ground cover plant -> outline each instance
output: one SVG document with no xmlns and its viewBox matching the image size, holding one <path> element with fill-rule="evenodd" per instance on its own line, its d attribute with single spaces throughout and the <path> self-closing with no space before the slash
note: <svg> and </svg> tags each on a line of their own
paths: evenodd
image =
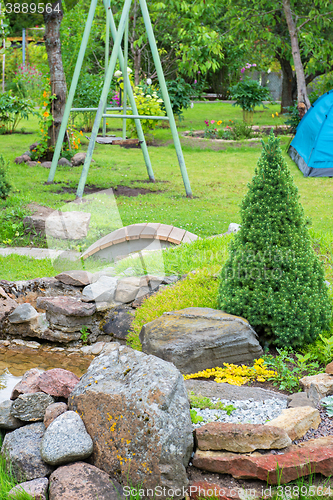
<svg viewBox="0 0 333 500">
<path fill-rule="evenodd" d="M 322 331 L 329 328 L 331 316 L 331 303 L 328 293 L 328 288 L 324 280 L 324 269 L 312 247 L 302 206 L 298 200 L 298 192 L 282 156 L 278 139 L 271 134 L 267 143 L 263 145 L 263 151 L 248 192 L 242 202 L 241 209 L 242 225 L 230 246 L 228 259 L 222 268 L 219 298 L 219 308 L 231 314 L 235 314 L 246 318 L 256 330 L 261 340 L 279 346 L 300 347 L 315 340 Z"/>
</svg>

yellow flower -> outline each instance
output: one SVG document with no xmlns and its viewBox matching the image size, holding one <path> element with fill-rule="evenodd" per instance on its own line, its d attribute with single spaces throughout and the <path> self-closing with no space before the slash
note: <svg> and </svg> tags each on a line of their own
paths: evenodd
<svg viewBox="0 0 333 500">
<path fill-rule="evenodd" d="M 48 92 L 44 91 L 43 96 L 45 99 L 47 97 L 47 93 Z"/>
<path fill-rule="evenodd" d="M 272 115 L 273 119 L 275 116 L 273 113 Z"/>
<path fill-rule="evenodd" d="M 218 122 L 217 120 L 217 125 L 221 125 L 222 123 L 222 122 L 220 119 Z"/>
<path fill-rule="evenodd" d="M 48 103 L 44 101 L 43 105 L 44 103 L 44 106 L 46 106 L 48 105 Z"/>
<path fill-rule="evenodd" d="M 46 110 L 43 114 L 43 116 L 47 118 L 49 115 L 49 114 Z"/>
<path fill-rule="evenodd" d="M 77 140 L 79 145 L 81 143 L 79 137 Z"/>
<path fill-rule="evenodd" d="M 82 137 L 83 135 L 82 131 L 81 130 L 79 133 Z"/>
<path fill-rule="evenodd" d="M 279 116 L 278 112 L 276 112 L 276 116 Z"/>
<path fill-rule="evenodd" d="M 42 134 L 44 131 L 42 128 L 41 130 Z"/>
</svg>

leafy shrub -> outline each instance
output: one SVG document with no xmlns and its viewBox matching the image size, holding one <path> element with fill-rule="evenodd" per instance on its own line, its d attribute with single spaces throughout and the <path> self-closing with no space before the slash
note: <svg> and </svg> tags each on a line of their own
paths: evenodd
<svg viewBox="0 0 333 500">
<path fill-rule="evenodd" d="M 141 350 L 141 344 L 139 338 L 139 334 L 143 325 L 161 316 L 165 312 L 191 307 L 204 307 L 217 308 L 217 303 L 216 298 L 218 287 L 218 282 L 215 276 L 212 275 L 213 269 L 203 269 L 194 274 L 189 274 L 185 280 L 177 282 L 176 284 L 160 291 L 156 294 L 146 299 L 141 307 L 137 309 L 136 315 L 132 325 L 128 340 L 130 344 L 134 349 Z"/>
<path fill-rule="evenodd" d="M 191 97 L 194 92 L 191 85 L 185 82 L 184 78 L 178 77 L 177 79 L 168 81 L 166 83 L 171 104 L 173 113 L 175 115 L 181 120 L 182 119 L 183 111 L 189 107 L 191 103 Z"/>
<path fill-rule="evenodd" d="M 252 137 L 253 135 L 252 127 L 246 123 L 244 122 L 234 122 L 231 127 L 230 131 L 232 136 L 234 140 L 243 139 L 248 139 Z"/>
<path fill-rule="evenodd" d="M 270 93 L 268 88 L 261 86 L 259 82 L 248 77 L 244 77 L 244 79 L 240 81 L 229 89 L 231 99 L 235 100 L 234 106 L 240 106 L 243 111 L 254 111 L 255 106 L 259 106 L 260 105 L 264 106 L 263 101 L 266 100 L 270 100 Z"/>
<path fill-rule="evenodd" d="M 277 349 L 279 355 L 275 356 L 269 355 L 264 356 L 265 362 L 267 366 L 273 369 L 275 373 L 272 377 L 273 385 L 278 386 L 279 390 L 286 390 L 290 392 L 296 392 L 301 391 L 299 383 L 300 378 L 306 375 L 314 375 L 323 370 L 319 370 L 319 363 L 313 360 L 310 353 L 303 355 L 300 353 L 293 353 L 293 351 L 289 349 Z"/>
<path fill-rule="evenodd" d="M 222 269 L 219 297 L 219 307 L 226 312 L 246 318 L 257 331 L 261 339 L 285 347 L 289 346 L 298 347 L 315 340 L 321 331 L 329 329 L 331 316 L 331 302 L 328 295 L 328 288 L 324 281 L 324 271 L 323 266 L 312 248 L 304 212 L 299 200 L 298 191 L 282 155 L 278 140 L 271 131 L 268 143 L 263 145 L 263 151 L 249 189 L 242 202 L 241 209 L 242 224 L 229 249 L 229 257 Z"/>
<path fill-rule="evenodd" d="M 7 170 L 9 163 L 9 162 L 5 160 L 1 154 L 0 155 L 0 198 L 4 200 L 7 198 L 11 189 L 11 185 L 7 179 Z"/>
<path fill-rule="evenodd" d="M 37 114 L 34 109 L 30 100 L 24 99 L 18 96 L 13 96 L 10 91 L 6 92 L 0 93 L 0 120 L 1 124 L 0 126 L 4 128 L 6 132 L 11 132 L 15 131 L 19 122 L 23 119 L 28 119 L 30 114 L 34 115 Z"/>
<path fill-rule="evenodd" d="M 164 112 L 161 106 L 163 102 L 156 92 L 151 93 L 146 93 L 139 87 L 134 87 L 134 96 L 138 112 L 139 115 L 158 116 L 164 116 Z M 146 134 L 157 126 L 157 120 L 149 119 L 142 119 L 141 122 L 143 133 Z M 128 123 L 128 130 L 132 138 L 133 137 L 137 137 L 137 132 L 134 120 L 129 118 Z M 132 114 L 132 111 L 128 111 L 127 114 Z"/>
</svg>

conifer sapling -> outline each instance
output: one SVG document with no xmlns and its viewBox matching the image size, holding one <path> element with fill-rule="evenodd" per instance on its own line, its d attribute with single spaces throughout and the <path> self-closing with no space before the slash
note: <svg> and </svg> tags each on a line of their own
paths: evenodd
<svg viewBox="0 0 333 500">
<path fill-rule="evenodd" d="M 299 200 L 298 192 L 280 149 L 279 142 L 272 132 L 266 145 L 263 142 L 263 150 L 248 191 L 241 204 L 241 227 L 231 243 L 229 251 L 229 256 L 222 269 L 221 280 L 219 291 L 219 307 L 226 312 L 246 318 L 259 334 L 260 340 L 280 346 L 298 347 L 313 341 L 323 329 L 328 329 L 331 317 L 331 304 L 324 278 L 324 269 L 312 247 L 304 212 Z"/>
</svg>

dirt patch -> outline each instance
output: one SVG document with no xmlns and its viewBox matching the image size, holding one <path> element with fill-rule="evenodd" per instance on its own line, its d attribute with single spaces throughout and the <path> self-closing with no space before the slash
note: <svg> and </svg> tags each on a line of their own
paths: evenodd
<svg viewBox="0 0 333 500">
<path fill-rule="evenodd" d="M 127 186 L 119 185 L 120 186 L 111 187 L 113 190 L 115 196 L 121 196 L 134 197 L 139 195 L 143 195 L 151 193 L 158 194 L 162 192 L 161 190 L 152 190 L 144 188 L 135 188 Z M 87 184 L 84 189 L 84 194 L 86 195 L 95 193 L 109 189 L 109 188 L 92 185 Z M 75 194 L 77 190 L 77 186 L 73 187 L 68 185 L 64 185 L 59 189 L 54 192 L 60 194 L 66 193 L 71 194 Z M 131 181 L 134 182 L 149 182 L 148 180 L 144 181 Z M 56 182 L 53 184 L 63 184 L 60 182 Z"/>
<path fill-rule="evenodd" d="M 151 184 L 164 183 L 169 184 L 170 182 L 171 181 L 161 180 L 155 180 L 155 182 L 153 182 L 148 179 L 136 179 L 131 181 L 131 184 L 138 183 Z"/>
<path fill-rule="evenodd" d="M 128 197 L 137 196 L 140 194 L 147 194 L 151 193 L 158 194 L 162 192 L 161 190 L 157 190 L 155 191 L 144 188 L 134 188 L 127 186 L 121 186 L 121 185 L 114 188 L 114 192 L 115 196 L 126 196 Z"/>
</svg>

